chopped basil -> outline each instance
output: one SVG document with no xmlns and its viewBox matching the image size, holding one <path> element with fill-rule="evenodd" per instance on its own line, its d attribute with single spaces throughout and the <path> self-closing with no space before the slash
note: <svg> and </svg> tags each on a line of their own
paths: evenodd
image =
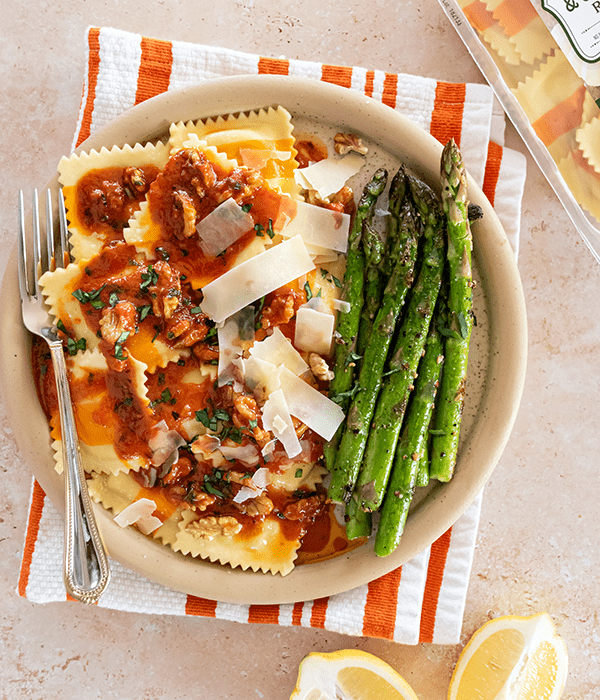
<svg viewBox="0 0 600 700">
<path fill-rule="evenodd" d="M 86 338 L 81 338 L 77 340 L 77 341 L 71 338 L 67 338 L 67 351 L 70 356 L 75 356 L 79 350 L 84 351 L 86 350 Z"/>
<path fill-rule="evenodd" d="M 252 203 L 246 203 L 242 205 L 241 208 L 243 212 L 248 213 L 251 209 L 252 207 Z"/>
<path fill-rule="evenodd" d="M 123 331 L 120 335 L 115 344 L 115 349 L 114 358 L 121 360 L 125 359 L 123 353 L 123 345 L 131 333 L 128 331 Z"/>
<path fill-rule="evenodd" d="M 304 289 L 306 293 L 307 301 L 309 301 L 313 296 L 313 295 L 309 282 L 307 281 L 304 285 Z"/>
<path fill-rule="evenodd" d="M 273 223 L 272 219 L 269 219 L 268 224 L 266 231 L 270 238 L 273 239 L 275 235 L 273 228 Z"/>
<path fill-rule="evenodd" d="M 158 273 L 154 270 L 152 265 L 148 265 L 147 271 L 142 273 L 141 272 L 141 276 L 142 282 L 139 289 L 146 289 L 147 287 L 156 285 L 158 281 Z"/>
<path fill-rule="evenodd" d="M 140 322 L 142 321 L 151 313 L 152 309 L 152 305 L 145 305 L 137 307 Z"/>
<path fill-rule="evenodd" d="M 106 283 L 98 289 L 87 292 L 80 289 L 73 291 L 72 294 L 80 303 L 84 304 L 93 302 L 98 300 L 101 292 L 106 287 Z M 101 307 L 95 307 L 98 308 L 103 308 Z"/>
<path fill-rule="evenodd" d="M 301 478 L 303 475 L 303 470 L 302 468 L 298 468 L 295 472 L 295 478 Z"/>
</svg>

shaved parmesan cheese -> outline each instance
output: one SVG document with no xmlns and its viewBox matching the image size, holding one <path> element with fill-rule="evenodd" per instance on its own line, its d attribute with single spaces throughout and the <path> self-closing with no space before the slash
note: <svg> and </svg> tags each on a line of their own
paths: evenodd
<svg viewBox="0 0 600 700">
<path fill-rule="evenodd" d="M 241 208 L 233 198 L 229 198 L 218 206 L 197 224 L 196 228 L 201 240 L 200 245 L 204 253 L 209 256 L 214 257 L 223 251 L 243 235 L 254 227 L 254 219 Z"/>
<path fill-rule="evenodd" d="M 333 299 L 332 302 L 333 308 L 343 313 L 348 313 L 351 309 L 351 304 L 346 301 L 337 299 Z"/>
<path fill-rule="evenodd" d="M 223 386 L 230 382 L 234 379 L 234 370 L 236 366 L 236 360 L 241 356 L 244 349 L 248 347 L 254 340 L 255 309 L 251 306 L 243 308 L 228 318 L 223 325 L 217 328 L 217 332 L 219 348 L 218 373 L 218 386 Z"/>
<path fill-rule="evenodd" d="M 294 343 L 299 349 L 309 352 L 315 352 L 322 355 L 330 355 L 335 323 L 335 317 L 330 313 L 320 311 L 304 305 L 298 309 L 296 320 Z"/>
<path fill-rule="evenodd" d="M 308 365 L 286 336 L 285 336 L 277 326 L 271 335 L 266 337 L 263 341 L 258 342 L 254 344 L 250 351 L 251 356 L 271 363 L 278 366 L 283 364 L 296 375 L 300 375 L 308 369 Z"/>
<path fill-rule="evenodd" d="M 263 425 L 264 428 L 271 431 L 282 443 L 289 458 L 296 456 L 301 453 L 302 449 L 293 425 L 290 413 L 283 393 L 280 388 L 270 394 L 262 409 Z M 297 376 L 284 368 L 281 369 L 294 377 Z"/>
<path fill-rule="evenodd" d="M 256 497 L 258 494 L 256 489 L 246 486 L 242 486 L 232 500 L 236 503 L 243 503 L 246 501 Z"/>
<path fill-rule="evenodd" d="M 265 467 L 261 467 L 254 473 L 252 477 L 252 481 L 255 486 L 260 489 L 264 489 L 271 481 L 270 474 L 271 474 L 269 469 Z"/>
<path fill-rule="evenodd" d="M 325 199 L 341 189 L 349 178 L 359 172 L 366 161 L 359 154 L 351 153 L 340 159 L 325 159 L 306 167 L 295 171 L 295 177 L 298 184 L 305 189 L 316 190 L 321 198 Z"/>
<path fill-rule="evenodd" d="M 169 430 L 166 422 L 163 420 L 156 425 L 152 435 L 148 441 L 148 445 L 152 453 L 151 464 L 155 466 L 163 465 L 167 461 L 170 456 L 174 455 L 172 460 L 171 465 L 176 461 L 177 454 L 173 455 L 179 448 L 187 443 L 176 430 Z"/>
<path fill-rule="evenodd" d="M 275 364 L 261 359 L 255 356 L 252 356 L 247 359 L 243 360 L 245 383 L 252 391 L 259 387 L 264 388 L 266 394 L 268 395 L 280 386 L 279 375 L 279 369 Z"/>
<path fill-rule="evenodd" d="M 318 434 L 327 440 L 331 440 L 337 429 L 344 419 L 344 411 L 335 403 L 298 377 L 284 367 L 280 375 L 282 393 L 284 394 L 286 404 L 291 415 L 299 419 Z"/>
<path fill-rule="evenodd" d="M 218 449 L 226 459 L 235 459 L 249 466 L 253 466 L 257 464 L 259 460 L 258 448 L 252 444 L 246 444 L 248 445 L 230 446 L 220 445 Z"/>
<path fill-rule="evenodd" d="M 266 443 L 261 451 L 261 453 L 265 458 L 273 454 L 276 444 L 276 440 L 270 440 L 270 441 Z"/>
<path fill-rule="evenodd" d="M 325 208 L 299 201 L 296 204 L 296 213 L 281 230 L 281 234 L 288 238 L 299 234 L 306 243 L 325 249 L 346 252 L 348 245 L 348 236 L 351 217 L 347 214 L 332 211 Z"/>
<path fill-rule="evenodd" d="M 162 525 L 162 521 L 151 514 L 158 508 L 153 500 L 145 498 L 141 498 L 128 506 L 113 519 L 120 526 L 124 528 L 135 523 L 143 534 L 149 534 Z"/>
<path fill-rule="evenodd" d="M 204 299 L 202 303 L 202 309 L 209 317 L 217 322 L 223 321 L 237 311 L 284 285 L 295 280 L 314 269 L 314 265 L 300 236 L 295 236 L 272 247 L 226 272 L 203 288 Z"/>
</svg>

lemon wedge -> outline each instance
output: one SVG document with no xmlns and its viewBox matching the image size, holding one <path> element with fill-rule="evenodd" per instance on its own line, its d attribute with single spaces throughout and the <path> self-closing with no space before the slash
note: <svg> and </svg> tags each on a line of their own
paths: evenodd
<svg viewBox="0 0 600 700">
<path fill-rule="evenodd" d="M 565 642 L 558 634 L 550 616 L 545 612 L 531 617 L 505 616 L 492 619 L 476 631 L 462 652 L 453 673 L 448 694 L 448 700 L 557 700 L 561 697 L 567 676 L 568 654 Z"/>
<path fill-rule="evenodd" d="M 289 700 L 419 700 L 407 682 L 390 666 L 374 655 L 358 650 L 341 650 L 329 653 L 310 653 L 301 661 L 296 687 Z"/>
</svg>

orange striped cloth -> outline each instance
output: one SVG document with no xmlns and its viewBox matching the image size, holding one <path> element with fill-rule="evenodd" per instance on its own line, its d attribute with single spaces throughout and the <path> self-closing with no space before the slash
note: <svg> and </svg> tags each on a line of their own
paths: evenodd
<svg viewBox="0 0 600 700">
<path fill-rule="evenodd" d="M 502 147 L 504 116 L 495 112 L 492 94 L 488 86 L 445 83 L 409 75 L 260 56 L 213 47 L 152 39 L 120 30 L 90 28 L 88 35 L 88 60 L 81 107 L 74 144 L 79 144 L 91 133 L 129 107 L 161 92 L 225 75 L 266 73 L 310 77 L 359 90 L 406 114 L 444 143 L 452 135 L 460 145 L 468 167 L 495 205 L 516 250 L 518 243 L 520 208 L 525 173 L 524 156 Z M 148 613 L 200 616 L 250 623 L 313 627 L 346 634 L 382 638 L 408 644 L 423 642 L 456 643 L 459 639 L 478 526 L 481 501 L 481 494 L 449 531 L 426 550 L 400 568 L 364 586 L 323 599 L 282 605 L 240 605 L 208 600 L 167 589 L 112 562 L 111 584 L 99 603 L 101 607 Z M 38 603 L 67 600 L 62 578 L 62 539 L 63 519 L 34 481 L 18 593 Z M 497 143 L 489 144 L 493 135 Z"/>
</svg>

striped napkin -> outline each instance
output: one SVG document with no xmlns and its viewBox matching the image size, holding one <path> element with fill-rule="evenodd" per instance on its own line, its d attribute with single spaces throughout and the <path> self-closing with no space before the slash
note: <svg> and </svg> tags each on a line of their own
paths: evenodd
<svg viewBox="0 0 600 700">
<path fill-rule="evenodd" d="M 408 75 L 280 58 L 270 58 L 219 48 L 153 39 L 111 28 L 89 29 L 87 68 L 74 146 L 129 107 L 162 92 L 223 76 L 261 73 L 300 76 L 335 83 L 366 94 L 405 114 L 444 143 L 452 136 L 460 146 L 469 169 L 496 208 L 514 247 L 518 248 L 520 210 L 525 174 L 525 156 L 503 147 L 504 117 L 487 85 L 454 84 Z M 155 614 L 194 615 L 243 622 L 319 628 L 344 634 L 387 639 L 406 644 L 425 642 L 446 644 L 458 642 L 477 533 L 481 503 L 481 494 L 454 525 L 425 551 L 393 572 L 358 588 L 323 599 L 280 605 L 243 605 L 217 602 L 170 590 L 128 570 L 113 561 L 111 583 L 99 603 L 100 607 Z M 62 558 L 63 520 L 37 482 L 33 483 L 18 594 L 40 604 L 68 599 L 62 581 Z"/>
</svg>

